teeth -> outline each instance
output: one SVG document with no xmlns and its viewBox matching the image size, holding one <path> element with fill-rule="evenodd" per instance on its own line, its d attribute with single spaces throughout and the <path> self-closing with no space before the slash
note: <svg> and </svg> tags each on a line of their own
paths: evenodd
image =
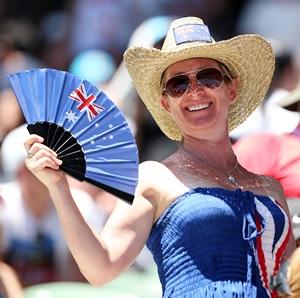
<svg viewBox="0 0 300 298">
<path fill-rule="evenodd" d="M 195 111 L 204 109 L 209 107 L 209 104 L 207 103 L 205 104 L 200 104 L 192 106 L 189 106 L 188 109 L 190 111 Z"/>
</svg>

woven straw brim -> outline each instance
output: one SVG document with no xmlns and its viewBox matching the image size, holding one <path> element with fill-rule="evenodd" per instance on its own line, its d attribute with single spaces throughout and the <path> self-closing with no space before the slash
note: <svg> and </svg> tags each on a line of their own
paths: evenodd
<svg viewBox="0 0 300 298">
<path fill-rule="evenodd" d="M 263 100 L 269 87 L 272 77 L 274 69 L 274 57 L 272 49 L 269 43 L 264 39 L 258 35 L 242 35 L 220 42 L 209 44 L 189 43 L 188 48 L 185 43 L 177 47 L 176 51 L 166 52 L 153 48 L 134 47 L 127 50 L 124 55 L 124 60 L 127 68 L 139 95 L 154 118 L 159 127 L 170 139 L 179 141 L 182 140 L 182 134 L 171 116 L 162 107 L 160 103 L 161 87 L 160 83 L 163 72 L 172 64 L 179 61 L 192 58 L 208 58 L 220 61 L 227 66 L 233 77 L 238 78 L 239 82 L 237 100 L 231 105 L 229 115 L 229 130 L 233 129 L 243 122 L 256 108 Z"/>
</svg>

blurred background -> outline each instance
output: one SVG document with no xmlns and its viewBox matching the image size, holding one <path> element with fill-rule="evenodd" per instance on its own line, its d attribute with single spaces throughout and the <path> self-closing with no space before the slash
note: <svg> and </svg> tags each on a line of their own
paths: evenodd
<svg viewBox="0 0 300 298">
<path fill-rule="evenodd" d="M 249 136 L 259 133 L 264 140 L 266 134 L 276 136 L 295 133 L 299 127 L 299 110 L 282 108 L 278 103 L 298 86 L 300 73 L 300 17 L 300 0 L 155 0 L 43 0 L 0 0 L 0 186 L 0 258 L 3 263 L 9 265 L 15 278 L 8 281 L 19 285 L 22 293 L 28 298 L 91 297 L 143 297 L 156 298 L 161 297 L 161 290 L 153 260 L 146 248 L 135 263 L 119 278 L 106 286 L 97 289 L 89 286 L 81 275 L 64 242 L 51 201 L 47 192 L 24 167 L 24 151 L 21 140 L 27 135 L 24 119 L 8 83 L 6 75 L 26 69 L 41 67 L 52 68 L 69 71 L 99 87 L 116 103 L 125 114 L 135 135 L 139 150 L 140 160 L 161 160 L 177 149 L 177 145 L 168 140 L 159 130 L 135 92 L 122 60 L 123 54 L 127 47 L 134 45 L 160 47 L 169 25 L 174 18 L 184 16 L 200 16 L 208 26 L 215 40 L 230 38 L 238 34 L 259 33 L 269 40 L 273 48 L 276 59 L 275 75 L 269 92 L 264 102 L 246 122 L 231 133 L 232 142 L 236 143 Z M 113 209 L 116 198 L 95 187 L 69 179 L 84 215 L 99 230 Z M 300 180 L 300 151 L 295 153 L 298 166 L 293 170 L 294 178 Z M 300 198 L 299 188 L 287 197 Z M 35 183 L 35 191 L 27 188 Z M 17 298 L 19 294 L 14 293 L 12 297 Z M 287 151 L 296 149 L 288 147 Z"/>
</svg>

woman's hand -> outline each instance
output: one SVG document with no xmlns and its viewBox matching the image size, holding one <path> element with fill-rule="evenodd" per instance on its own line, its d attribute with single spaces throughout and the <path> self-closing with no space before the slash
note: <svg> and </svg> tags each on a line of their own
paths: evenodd
<svg viewBox="0 0 300 298">
<path fill-rule="evenodd" d="M 50 189 L 52 186 L 56 185 L 61 182 L 67 183 L 66 178 L 63 172 L 59 171 L 59 167 L 63 162 L 57 158 L 57 154 L 46 145 L 42 144 L 43 138 L 37 135 L 31 134 L 25 142 L 24 145 L 27 152 L 27 157 L 25 162 L 28 169 L 44 184 Z"/>
</svg>

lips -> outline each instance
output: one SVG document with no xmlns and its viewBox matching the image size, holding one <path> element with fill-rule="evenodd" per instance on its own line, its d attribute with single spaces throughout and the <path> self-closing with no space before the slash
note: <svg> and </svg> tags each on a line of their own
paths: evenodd
<svg viewBox="0 0 300 298">
<path fill-rule="evenodd" d="M 201 103 L 203 104 L 199 104 L 189 105 L 186 109 L 191 112 L 202 110 L 206 109 L 213 103 Z"/>
</svg>

